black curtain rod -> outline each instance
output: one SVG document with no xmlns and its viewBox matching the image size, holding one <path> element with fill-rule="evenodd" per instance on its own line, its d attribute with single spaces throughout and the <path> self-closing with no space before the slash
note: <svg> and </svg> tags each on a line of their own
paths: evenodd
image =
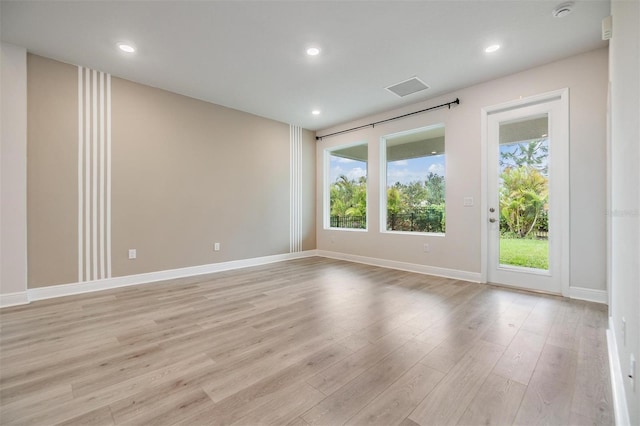
<svg viewBox="0 0 640 426">
<path fill-rule="evenodd" d="M 449 102 L 428 108 L 413 112 L 398 116 L 383 120 L 360 126 L 336 132 L 322 136 L 316 136 L 316 140 L 321 140 L 324 138 L 342 134 L 358 130 L 369 127 L 374 127 L 376 125 L 392 121 L 410 116 L 428 111 L 445 107 L 447 107 L 450 109 L 452 104 L 460 104 L 459 98 L 457 98 L 453 101 Z"/>
</svg>

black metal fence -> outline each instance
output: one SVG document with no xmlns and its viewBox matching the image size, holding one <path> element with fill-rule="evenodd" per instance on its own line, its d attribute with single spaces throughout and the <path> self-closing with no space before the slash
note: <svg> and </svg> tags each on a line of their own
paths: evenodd
<svg viewBox="0 0 640 426">
<path fill-rule="evenodd" d="M 534 230 L 533 233 L 536 239 L 543 240 L 548 240 L 548 231 L 546 230 Z"/>
<path fill-rule="evenodd" d="M 528 238 L 534 238 L 540 240 L 548 240 L 549 231 L 548 224 L 548 211 L 542 211 L 537 221 L 534 229 L 529 233 Z M 519 238 L 512 233 L 509 228 L 507 221 L 501 215 L 500 222 L 500 229 L 501 235 L 505 236 L 508 238 Z"/>
<path fill-rule="evenodd" d="M 387 215 L 387 230 L 418 232 L 426 232 L 445 233 L 444 212 L 439 208 L 424 208 L 422 209 L 417 209 L 411 212 Z"/>
<path fill-rule="evenodd" d="M 366 216 L 330 216 L 330 227 L 335 228 L 360 229 L 366 229 Z"/>
<path fill-rule="evenodd" d="M 422 209 L 417 209 L 411 212 L 398 214 L 387 214 L 387 230 L 417 232 L 428 232 L 445 233 L 444 213 L 441 208 L 424 208 Z M 334 228 L 353 229 L 366 229 L 366 216 L 330 216 L 330 227 Z"/>
</svg>

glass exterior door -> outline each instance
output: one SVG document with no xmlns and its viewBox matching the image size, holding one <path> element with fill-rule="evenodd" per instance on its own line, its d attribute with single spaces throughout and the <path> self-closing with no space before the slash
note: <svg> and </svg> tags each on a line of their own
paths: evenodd
<svg viewBox="0 0 640 426">
<path fill-rule="evenodd" d="M 568 195 L 567 160 L 563 153 L 564 146 L 568 144 L 563 126 L 569 124 L 563 122 L 560 112 L 560 99 L 504 110 L 488 115 L 487 122 L 487 269 L 487 281 L 494 283 L 553 293 L 562 293 L 561 249 L 563 241 L 558 232 L 562 230 L 566 216 L 562 214 Z"/>
</svg>

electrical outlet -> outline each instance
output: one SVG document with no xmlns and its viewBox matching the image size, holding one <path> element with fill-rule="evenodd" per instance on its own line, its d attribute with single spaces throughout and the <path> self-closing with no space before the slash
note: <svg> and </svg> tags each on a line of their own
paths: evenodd
<svg viewBox="0 0 640 426">
<path fill-rule="evenodd" d="M 128 259 L 136 259 L 137 257 L 137 250 L 135 249 L 129 249 L 128 254 Z"/>
<path fill-rule="evenodd" d="M 214 242 L 214 251 L 220 251 L 220 243 L 216 242 L 215 244 Z"/>
<path fill-rule="evenodd" d="M 466 207 L 469 207 L 474 205 L 474 201 L 473 197 L 464 197 L 463 201 L 463 205 Z"/>
<path fill-rule="evenodd" d="M 423 246 L 423 252 L 428 253 L 430 252 L 430 248 L 429 244 L 425 243 Z"/>
</svg>

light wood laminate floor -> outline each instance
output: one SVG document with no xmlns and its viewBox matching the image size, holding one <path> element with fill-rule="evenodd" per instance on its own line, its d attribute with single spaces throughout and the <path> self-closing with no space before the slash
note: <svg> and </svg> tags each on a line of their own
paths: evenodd
<svg viewBox="0 0 640 426">
<path fill-rule="evenodd" d="M 0 424 L 5 425 L 147 425 L 254 425 L 263 424 L 318 425 L 366 424 L 389 425 L 487 425 L 492 424 L 613 425 L 605 331 L 607 320 L 606 306 L 321 258 L 310 258 L 209 275 L 37 302 L 0 311 Z"/>
</svg>

